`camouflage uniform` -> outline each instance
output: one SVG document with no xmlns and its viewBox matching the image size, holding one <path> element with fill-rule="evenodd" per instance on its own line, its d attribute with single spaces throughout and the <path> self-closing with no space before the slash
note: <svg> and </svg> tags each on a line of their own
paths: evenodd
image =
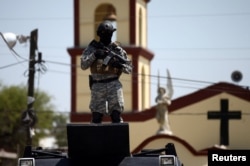
<svg viewBox="0 0 250 166">
<path fill-rule="evenodd" d="M 91 75 L 94 82 L 91 88 L 91 99 L 89 107 L 92 112 L 98 112 L 104 115 L 109 115 L 115 110 L 121 113 L 124 109 L 124 100 L 123 96 L 122 85 L 119 80 L 119 77 L 123 72 L 129 74 L 132 72 L 132 68 L 131 63 L 123 64 L 123 67 L 118 68 L 111 65 L 106 65 L 108 66 L 103 65 L 103 60 L 106 58 L 100 59 L 96 58 L 96 54 L 97 54 L 96 50 L 98 49 L 92 42 L 99 43 L 96 41 L 94 39 L 84 51 L 81 57 L 81 68 L 84 70 L 90 68 Z M 127 57 L 127 53 L 119 46 L 115 43 L 110 43 L 107 48 L 111 50 L 125 59 L 129 61 Z M 108 108 L 107 110 L 106 112 L 106 108 Z"/>
</svg>

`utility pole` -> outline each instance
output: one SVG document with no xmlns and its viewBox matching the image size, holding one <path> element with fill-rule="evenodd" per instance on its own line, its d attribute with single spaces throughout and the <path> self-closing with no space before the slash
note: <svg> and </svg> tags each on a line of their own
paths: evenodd
<svg viewBox="0 0 250 166">
<path fill-rule="evenodd" d="M 34 29 L 36 30 L 31 31 L 30 36 L 30 52 L 29 63 L 28 86 L 28 91 L 27 96 L 28 94 L 28 98 L 27 100 L 34 97 L 34 85 L 35 67 L 36 61 L 35 59 L 36 55 L 36 51 L 38 48 L 37 44 L 38 38 L 38 29 Z M 27 145 L 32 145 L 32 141 L 30 127 L 31 127 L 30 124 L 26 126 L 27 135 Z M 31 111 L 33 108 L 33 101 L 29 102 L 29 100 L 27 103 L 27 111 Z"/>
</svg>

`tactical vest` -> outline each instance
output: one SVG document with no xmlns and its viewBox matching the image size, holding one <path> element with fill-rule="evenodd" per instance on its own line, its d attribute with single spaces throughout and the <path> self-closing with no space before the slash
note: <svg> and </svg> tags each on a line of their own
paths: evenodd
<svg viewBox="0 0 250 166">
<path fill-rule="evenodd" d="M 122 71 L 123 70 L 107 65 L 109 66 L 104 66 L 103 63 L 103 59 L 96 59 L 93 63 L 90 68 L 91 73 L 94 74 L 115 74 L 119 76 L 121 75 Z"/>
<path fill-rule="evenodd" d="M 109 65 L 105 66 L 104 64 L 103 66 L 103 59 L 96 59 L 92 64 L 90 68 L 91 73 L 94 74 L 115 74 L 119 76 L 121 75 L 122 71 L 122 69 L 119 69 L 115 67 L 113 67 Z M 91 45 L 96 49 L 100 48 L 99 43 L 94 40 L 93 40 L 90 45 Z M 111 49 L 113 49 L 117 47 L 118 46 L 117 43 L 111 43 L 109 47 L 111 47 Z"/>
</svg>

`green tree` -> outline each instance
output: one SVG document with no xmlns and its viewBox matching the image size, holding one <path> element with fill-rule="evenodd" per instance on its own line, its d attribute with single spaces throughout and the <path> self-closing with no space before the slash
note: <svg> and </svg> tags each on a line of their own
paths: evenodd
<svg viewBox="0 0 250 166">
<path fill-rule="evenodd" d="M 26 143 L 26 131 L 24 126 L 21 122 L 21 116 L 22 112 L 26 110 L 27 106 L 27 87 L 22 85 L 18 86 L 4 86 L 0 84 L 0 128 L 0 147 L 13 150 L 14 151 L 20 150 L 21 156 Z M 38 146 L 38 142 L 40 138 L 46 137 L 47 135 L 51 135 L 51 131 L 55 130 L 55 126 L 63 125 L 64 121 L 66 126 L 66 121 L 62 120 L 67 118 L 62 115 L 58 115 L 53 111 L 54 107 L 51 103 L 51 96 L 44 92 L 39 89 L 39 93 L 35 93 L 34 98 L 35 96 L 34 108 L 38 121 L 35 125 L 35 134 L 32 138 L 32 146 Z M 62 132 L 66 133 L 66 129 L 61 131 Z"/>
<path fill-rule="evenodd" d="M 62 148 L 67 146 L 67 132 L 66 125 L 68 120 L 68 116 L 66 116 L 62 114 L 56 114 L 58 115 L 54 116 L 53 124 L 54 128 L 53 128 L 52 132 L 56 139 L 56 143 L 59 147 L 63 147 Z"/>
</svg>

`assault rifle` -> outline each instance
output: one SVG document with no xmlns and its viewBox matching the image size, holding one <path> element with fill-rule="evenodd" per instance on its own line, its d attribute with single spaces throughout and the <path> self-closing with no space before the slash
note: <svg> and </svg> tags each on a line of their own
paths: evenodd
<svg viewBox="0 0 250 166">
<path fill-rule="evenodd" d="M 121 64 L 129 64 L 130 62 L 130 61 L 115 53 L 115 52 L 104 46 L 103 45 L 103 49 L 107 52 L 108 55 L 104 58 L 103 63 L 103 65 L 107 66 L 113 58 L 114 61 L 114 59 L 116 60 Z"/>
<path fill-rule="evenodd" d="M 116 61 L 121 65 L 119 66 L 123 66 L 125 64 L 130 64 L 131 62 L 132 61 L 128 60 L 121 56 L 116 53 L 107 47 L 105 46 L 101 43 L 94 40 L 93 40 L 90 45 L 91 45 L 99 49 L 103 49 L 107 54 L 108 55 L 104 58 L 103 63 L 103 65 L 107 66 L 112 60 L 115 61 Z"/>
</svg>

